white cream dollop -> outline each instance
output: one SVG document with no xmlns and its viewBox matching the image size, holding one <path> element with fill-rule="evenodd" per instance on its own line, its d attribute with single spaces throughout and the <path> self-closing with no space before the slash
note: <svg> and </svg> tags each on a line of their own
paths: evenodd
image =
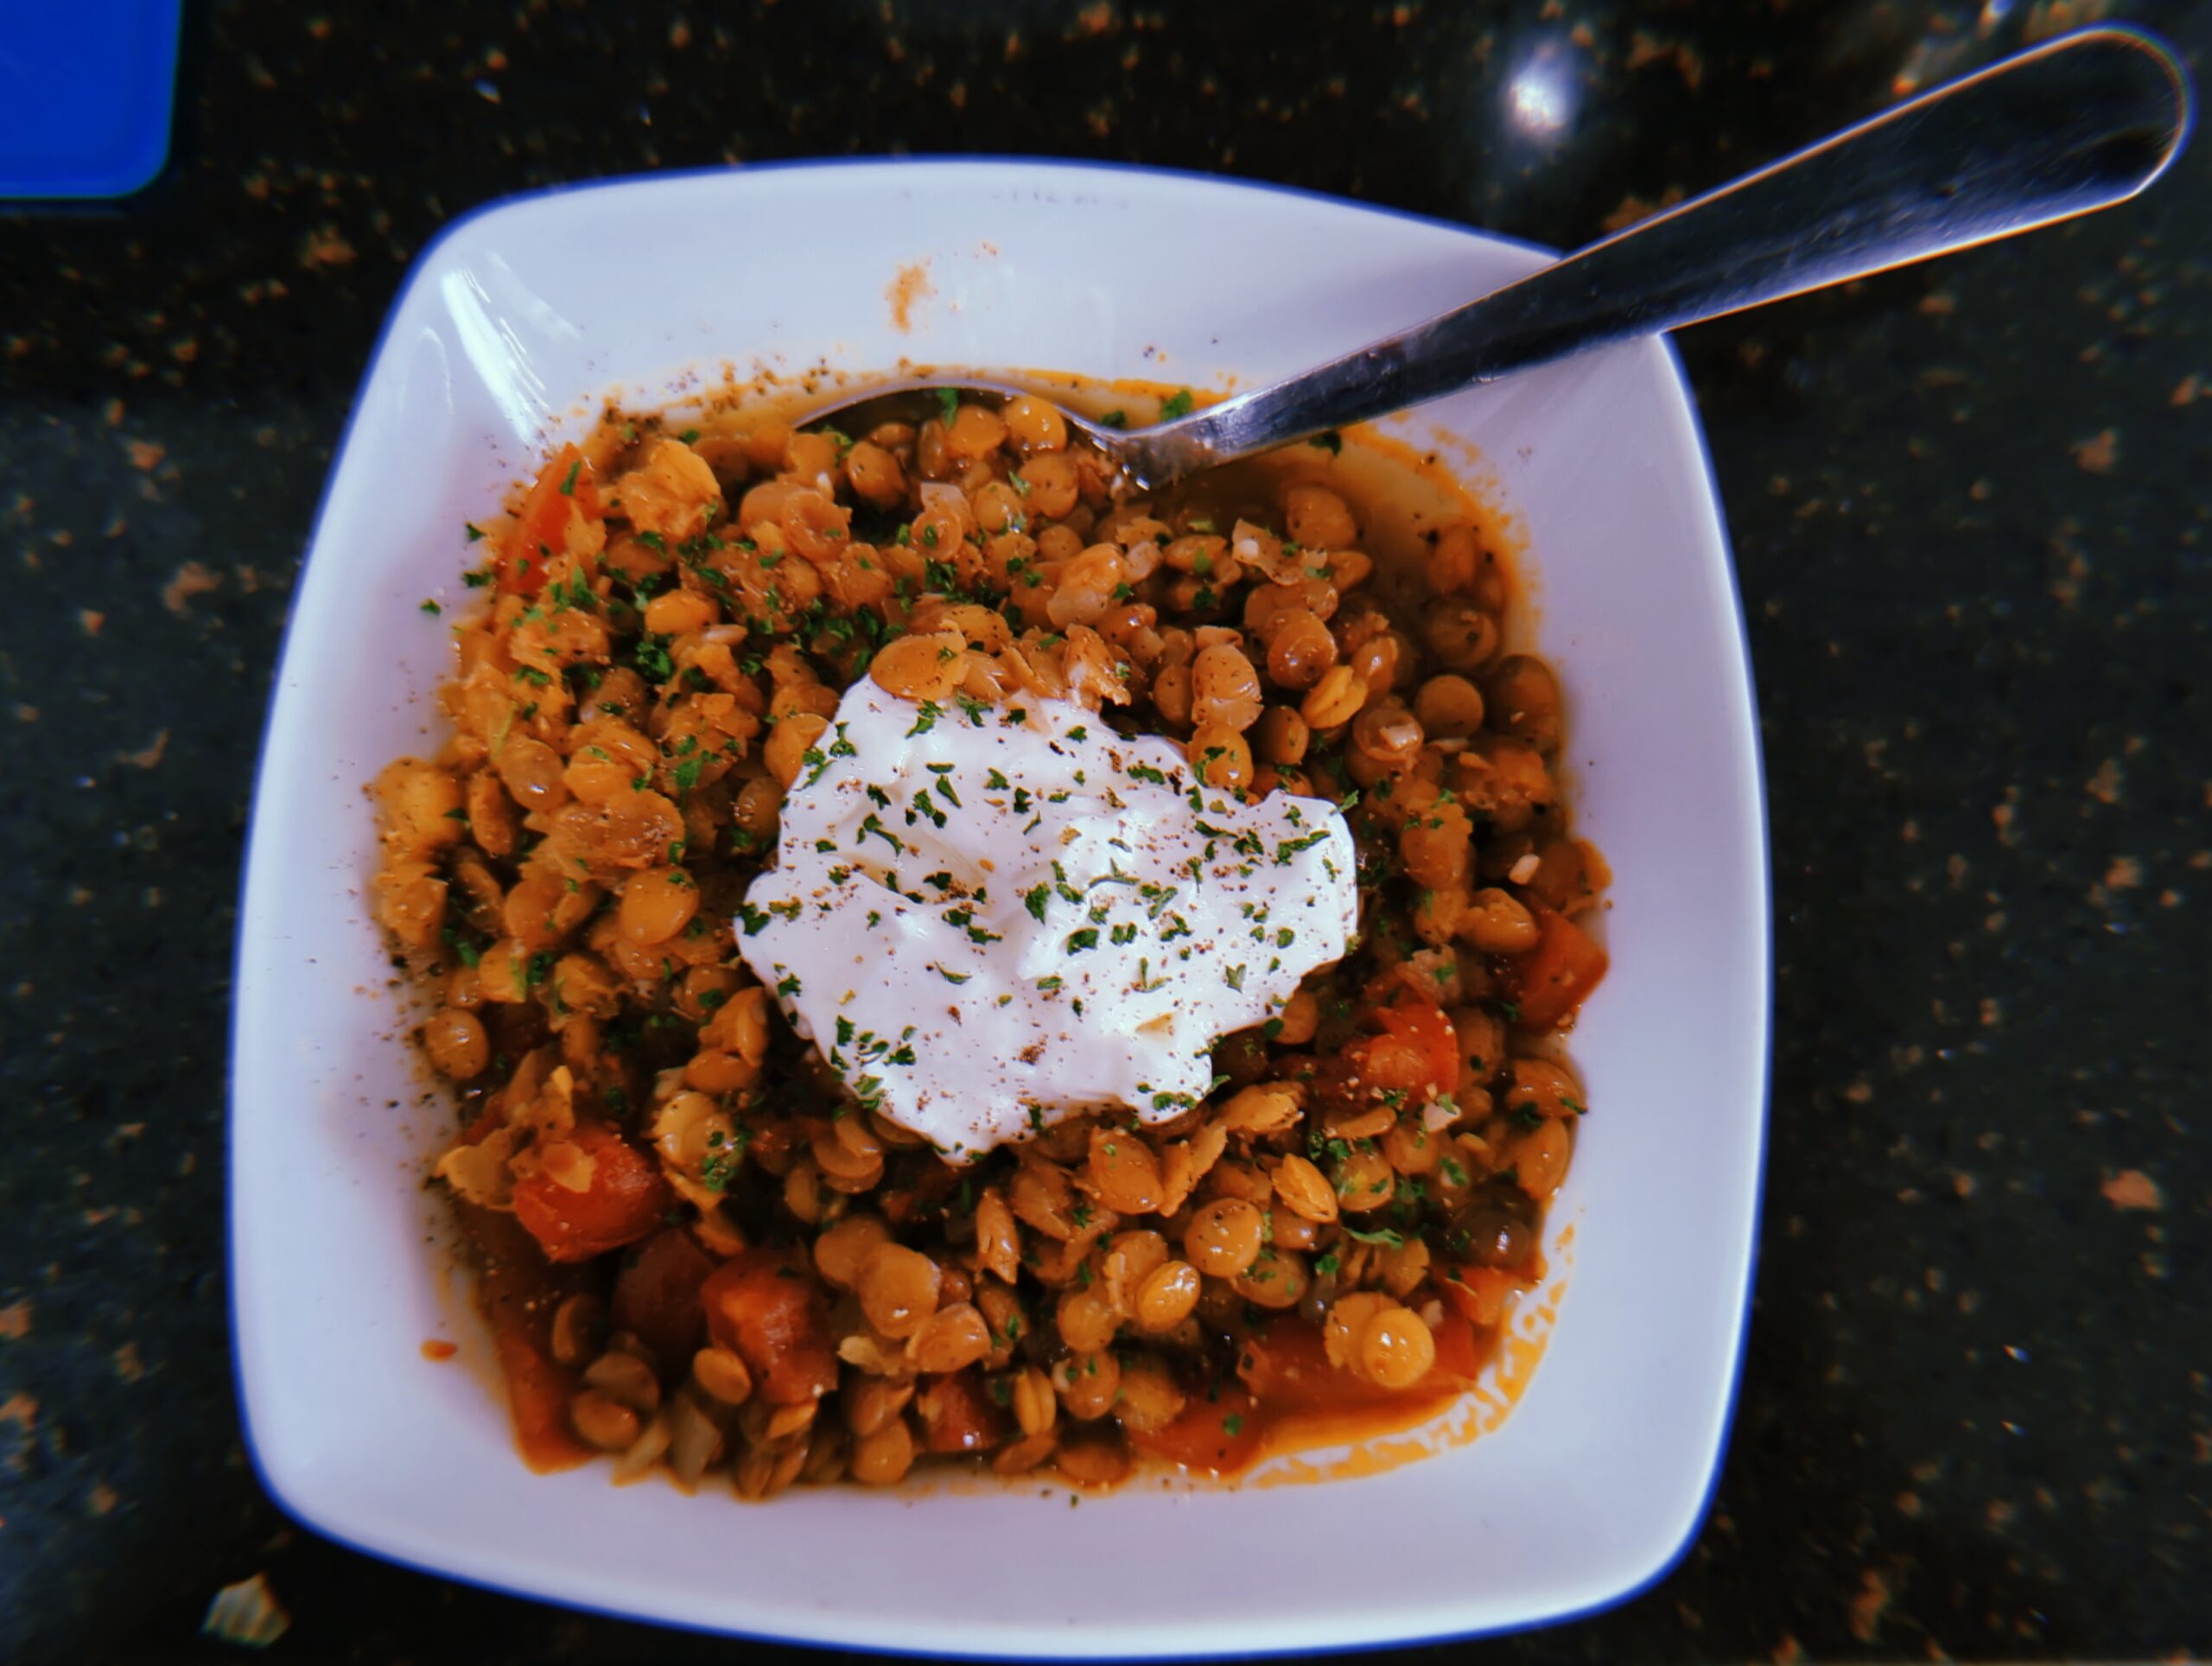
<svg viewBox="0 0 2212 1666">
<path fill-rule="evenodd" d="M 1341 815 L 1328 802 L 1275 792 L 1255 804 L 1197 785 L 1179 746 L 1163 737 L 1122 737 L 1082 706 L 1041 698 L 939 706 L 902 700 L 864 677 L 850 687 L 782 806 L 777 866 L 755 878 L 740 912 L 737 941 L 747 961 L 861 1101 L 962 1163 L 1079 1111 L 1129 1106 L 1147 1122 L 1172 1119 L 1212 1090 L 1212 1044 L 1279 1011 L 1305 974 L 1344 955 L 1358 917 L 1354 843 Z"/>
</svg>

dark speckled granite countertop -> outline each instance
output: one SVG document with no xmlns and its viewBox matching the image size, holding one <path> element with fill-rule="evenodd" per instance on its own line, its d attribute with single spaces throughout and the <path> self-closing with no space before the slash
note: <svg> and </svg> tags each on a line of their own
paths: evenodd
<svg viewBox="0 0 2212 1666">
<path fill-rule="evenodd" d="M 2196 60 L 2212 41 L 2204 7 L 2076 0 L 1767 3 L 1277 4 L 1258 28 L 1231 5 L 823 0 L 680 7 L 449 2 L 436 8 L 223 4 L 193 12 L 175 165 L 147 197 L 111 212 L 0 215 L 0 1656 L 86 1661 L 222 1656 L 195 1628 L 217 1587 L 262 1570 L 296 1618 L 279 1657 L 353 1661 L 724 1658 L 728 1645 L 573 1616 L 384 1567 L 289 1526 L 258 1490 L 241 1448 L 226 1346 L 221 1180 L 230 926 L 253 755 L 288 592 L 350 395 L 406 263 L 446 218 L 505 192 L 600 174 L 813 154 L 994 150 L 1141 161 L 1281 181 L 1572 245 L 2065 22 L 2115 14 L 2165 28 Z M 2212 887 L 2212 145 L 2138 205 L 2060 231 L 1696 331 L 1685 340 L 1733 531 L 1756 660 L 1771 798 L 1779 960 L 1772 1135 L 1756 1314 L 1733 1442 L 1710 1521 L 1680 1569 L 1627 1606 L 1561 1630 L 1452 1650 L 1483 1658 L 1763 1659 L 2175 1654 L 2212 1648 L 2212 1152 L 2207 1146 Z M 1506 117 L 1513 84 L 1534 60 L 1564 90 L 1563 129 L 1539 143 Z"/>
</svg>

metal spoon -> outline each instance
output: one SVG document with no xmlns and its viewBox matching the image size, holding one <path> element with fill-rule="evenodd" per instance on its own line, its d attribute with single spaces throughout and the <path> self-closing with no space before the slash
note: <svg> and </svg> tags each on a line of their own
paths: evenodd
<svg viewBox="0 0 2212 1666">
<path fill-rule="evenodd" d="M 1658 333 L 2051 224 L 2131 199 L 2164 173 L 2184 143 L 2191 122 L 2192 91 L 2179 60 L 2157 38 L 2128 28 L 2077 30 L 1922 95 L 1786 158 L 1583 249 L 1499 291 L 1315 368 L 1171 421 L 1123 431 L 1065 410 L 1066 420 L 1141 487 L 1160 488 L 1203 468 L 1391 411 L 1610 342 Z M 994 381 L 942 378 L 876 387 L 808 416 L 809 424 L 840 417 L 885 400 L 883 421 L 920 390 L 950 389 L 1006 399 L 1027 391 Z"/>
</svg>

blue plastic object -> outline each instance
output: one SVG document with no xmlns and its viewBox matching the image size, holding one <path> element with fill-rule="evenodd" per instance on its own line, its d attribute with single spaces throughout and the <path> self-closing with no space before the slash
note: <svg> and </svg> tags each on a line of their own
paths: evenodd
<svg viewBox="0 0 2212 1666">
<path fill-rule="evenodd" d="M 161 172 L 169 149 L 183 0 L 6 0 L 0 3 L 0 199 L 95 199 L 124 195 L 143 188 Z"/>
</svg>

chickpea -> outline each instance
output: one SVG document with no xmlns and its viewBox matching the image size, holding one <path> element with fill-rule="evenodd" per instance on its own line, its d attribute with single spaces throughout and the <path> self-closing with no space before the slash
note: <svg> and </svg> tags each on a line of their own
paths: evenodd
<svg viewBox="0 0 2212 1666">
<path fill-rule="evenodd" d="M 577 1016 L 598 1021 L 612 1018 L 620 1011 L 623 991 L 614 973 L 601 962 L 588 955 L 570 953 L 562 956 L 556 963 L 550 980 L 557 1027 Z"/>
<path fill-rule="evenodd" d="M 1283 494 L 1284 524 L 1291 539 L 1312 550 L 1346 549 L 1358 542 L 1358 530 L 1349 507 L 1337 493 L 1319 485 L 1303 484 L 1289 486 Z"/>
<path fill-rule="evenodd" d="M 1050 1237 L 1064 1242 L 1076 1236 L 1076 1199 L 1067 1172 L 1047 1161 L 1025 1160 L 1019 1163 L 1007 1195 L 1011 1211 L 1020 1221 Z"/>
<path fill-rule="evenodd" d="M 1412 767 L 1425 739 L 1420 722 L 1402 707 L 1385 704 L 1368 707 L 1353 718 L 1350 743 L 1354 751 L 1388 773 L 1402 773 Z"/>
<path fill-rule="evenodd" d="M 1056 1466 L 1064 1478 L 1077 1485 L 1093 1487 L 1111 1487 L 1126 1478 L 1133 1463 L 1126 1440 L 1116 1430 L 1106 1429 L 1071 1435 L 1054 1453 Z"/>
<path fill-rule="evenodd" d="M 1184 1234 L 1183 1245 L 1189 1262 L 1201 1272 L 1218 1278 L 1235 1278 L 1249 1269 L 1260 1253 L 1265 1226 L 1261 1210 L 1243 1199 L 1224 1198 L 1204 1205 L 1196 1211 Z"/>
<path fill-rule="evenodd" d="M 1366 638 L 1347 654 L 1345 663 L 1368 684 L 1372 694 L 1385 694 L 1394 689 L 1415 657 L 1406 639 L 1395 632 L 1385 631 Z"/>
<path fill-rule="evenodd" d="M 784 472 L 798 481 L 810 485 L 823 476 L 833 474 L 838 463 L 839 442 L 831 434 L 818 432 L 800 432 L 792 434 L 786 445 L 783 461 Z"/>
<path fill-rule="evenodd" d="M 942 1277 L 937 1264 L 925 1255 L 894 1243 L 886 1243 L 871 1251 L 860 1265 L 855 1283 L 862 1309 L 872 1326 L 883 1335 L 899 1339 L 912 1335 L 937 1309 Z"/>
<path fill-rule="evenodd" d="M 1249 1084 L 1230 1097 L 1222 1109 L 1222 1125 L 1232 1133 L 1262 1136 L 1285 1132 L 1298 1118 L 1300 1110 L 1300 1089 L 1287 1081 Z"/>
<path fill-rule="evenodd" d="M 590 915 L 599 900 L 598 888 L 570 881 L 550 866 L 531 868 L 507 894 L 501 906 L 501 918 L 509 935 L 523 950 L 533 953 L 557 946 Z"/>
<path fill-rule="evenodd" d="M 1057 520 L 1076 508 L 1080 489 L 1077 466 L 1072 459 L 1056 450 L 1030 455 L 1022 464 L 1018 474 L 1028 486 L 1027 505 L 1032 518 Z M 1062 560 L 1080 550 L 1080 535 L 1067 528 L 1051 528 L 1046 531 L 1065 531 L 1077 541 L 1074 547 L 1053 552 Z M 1040 533 L 1040 553 L 1044 539 Z"/>
<path fill-rule="evenodd" d="M 718 1345 L 698 1350 L 692 1361 L 692 1378 L 702 1392 L 724 1406 L 741 1405 L 749 1398 L 753 1386 L 750 1370 L 738 1353 Z"/>
<path fill-rule="evenodd" d="M 1423 622 L 1423 635 L 1430 653 L 1450 671 L 1466 672 L 1481 669 L 1497 654 L 1499 640 L 1498 625 L 1489 614 L 1471 607 L 1459 605 L 1436 608 L 1427 614 Z"/>
<path fill-rule="evenodd" d="M 1022 495 L 1014 486 L 1003 481 L 992 480 L 980 487 L 974 494 L 972 503 L 978 527 L 988 537 L 1008 532 L 1022 531 L 1028 516 Z"/>
<path fill-rule="evenodd" d="M 879 1216 L 855 1210 L 828 1227 L 815 1241 L 811 1256 L 824 1282 L 839 1290 L 853 1289 L 869 1256 L 890 1242 L 889 1227 Z"/>
<path fill-rule="evenodd" d="M 1303 1255 L 1269 1247 L 1263 1249 L 1253 1265 L 1230 1283 L 1236 1294 L 1255 1306 L 1279 1311 L 1294 1307 L 1304 1299 L 1311 1283 L 1310 1273 Z"/>
<path fill-rule="evenodd" d="M 948 455 L 960 461 L 971 461 L 988 456 L 1006 442 L 1009 426 L 998 412 L 981 404 L 961 404 L 945 430 L 944 444 Z"/>
<path fill-rule="evenodd" d="M 1581 1084 L 1568 1068 L 1548 1059 L 1525 1056 L 1510 1060 L 1511 1084 L 1503 1095 L 1502 1108 L 1508 1116 L 1521 1111 L 1531 1111 L 1548 1118 L 1570 1117 L 1581 1114 L 1586 1105 Z"/>
<path fill-rule="evenodd" d="M 1421 886 L 1434 889 L 1459 888 L 1466 879 L 1471 859 L 1472 823 L 1456 804 L 1446 804 L 1430 814 L 1410 819 L 1399 836 L 1400 855 L 1409 876 Z"/>
<path fill-rule="evenodd" d="M 855 1437 L 865 1437 L 879 1432 L 898 1420 L 914 1396 L 916 1387 L 911 1380 L 849 1376 L 841 1397 L 845 1428 Z"/>
<path fill-rule="evenodd" d="M 746 781 L 736 792 L 733 804 L 733 817 L 737 829 L 749 836 L 752 843 L 748 848 L 757 852 L 774 844 L 785 788 L 771 776 L 758 776 Z"/>
<path fill-rule="evenodd" d="M 1201 726 L 1195 729 L 1185 747 L 1186 756 L 1202 785 L 1229 790 L 1241 789 L 1251 784 L 1254 770 L 1250 747 L 1240 733 L 1218 726 Z"/>
<path fill-rule="evenodd" d="M 1546 754 L 1556 751 L 1562 739 L 1561 701 L 1556 677 L 1541 660 L 1525 655 L 1512 655 L 1499 662 L 1485 683 L 1494 727 L 1509 737 Z"/>
<path fill-rule="evenodd" d="M 644 628 L 648 632 L 661 636 L 677 636 L 704 629 L 719 620 L 720 609 L 713 599 L 693 590 L 676 589 L 652 597 L 643 610 Z"/>
<path fill-rule="evenodd" d="M 554 1311 L 550 1339 L 554 1359 L 563 1365 L 576 1367 L 585 1364 L 603 1349 L 608 1318 L 605 1304 L 595 1295 L 582 1293 L 566 1298 Z"/>
<path fill-rule="evenodd" d="M 829 726 L 827 718 L 810 712 L 798 712 L 775 724 L 763 749 L 763 760 L 776 779 L 788 789 L 806 766 L 804 755 L 813 747 Z"/>
<path fill-rule="evenodd" d="M 1287 1209 L 1306 1220 L 1321 1224 L 1338 1219 L 1339 1209 L 1338 1195 L 1319 1168 L 1306 1157 L 1294 1154 L 1284 1156 L 1272 1177 L 1274 1192 Z"/>
<path fill-rule="evenodd" d="M 1151 1212 L 1157 1206 L 1162 1187 L 1158 1160 L 1151 1148 L 1139 1135 L 1124 1129 L 1100 1128 L 1091 1131 L 1085 1187 L 1101 1205 L 1122 1215 Z"/>
<path fill-rule="evenodd" d="M 889 450 L 871 440 L 862 440 L 855 445 L 845 459 L 846 477 L 855 494 L 879 510 L 891 510 L 903 499 L 906 487 L 904 472 L 896 456 Z"/>
<path fill-rule="evenodd" d="M 670 867 L 645 870 L 632 876 L 623 886 L 617 919 L 624 938 L 644 946 L 664 943 L 686 928 L 696 914 L 700 902 L 697 883 L 682 868 Z"/>
<path fill-rule="evenodd" d="M 1072 1352 L 1053 1367 L 1052 1379 L 1064 1409 L 1073 1418 L 1085 1422 L 1101 1417 L 1112 1408 L 1120 1386 L 1121 1369 L 1116 1356 L 1109 1351 Z"/>
<path fill-rule="evenodd" d="M 1523 904 L 1503 889 L 1486 887 L 1473 893 L 1459 926 L 1459 934 L 1471 946 L 1483 952 L 1495 954 L 1518 954 L 1535 948 L 1541 934 L 1533 914 Z"/>
<path fill-rule="evenodd" d="M 602 1451 L 613 1452 L 625 1450 L 636 1441 L 642 1424 L 637 1411 L 601 1393 L 588 1389 L 572 1397 L 569 1408 L 570 1424 L 582 1440 Z"/>
<path fill-rule="evenodd" d="M 1171 728 L 1179 728 L 1190 725 L 1192 707 L 1192 671 L 1188 665 L 1171 664 L 1162 666 L 1154 676 L 1151 692 L 1154 704 L 1162 721 Z"/>
<path fill-rule="evenodd" d="M 1056 569 L 1072 560 L 1087 547 L 1084 536 L 1071 525 L 1057 524 L 1044 527 L 1037 535 L 1037 560 L 1042 566 Z"/>
<path fill-rule="evenodd" d="M 1300 708 L 1300 715 L 1313 729 L 1327 730 L 1351 721 L 1364 704 L 1370 691 L 1367 684 L 1348 667 L 1340 664 L 1325 671 L 1304 697 Z"/>
<path fill-rule="evenodd" d="M 1395 1390 L 1411 1388 L 1426 1377 L 1436 1360 L 1434 1337 L 1415 1313 L 1400 1304 L 1391 1303 L 1366 1320 L 1357 1340 L 1354 1370 L 1362 1377 L 1381 1387 Z"/>
<path fill-rule="evenodd" d="M 983 1268 L 1010 1284 L 1017 1278 L 1020 1262 L 1019 1230 L 1012 1212 L 996 1187 L 987 1187 L 977 1203 L 975 1218 L 978 1260 Z"/>
<path fill-rule="evenodd" d="M 1301 715 L 1290 707 L 1268 707 L 1253 730 L 1255 756 L 1271 766 L 1294 766 L 1303 762 L 1310 742 L 1310 728 Z"/>
<path fill-rule="evenodd" d="M 1109 1347 L 1119 1327 L 1118 1317 L 1101 1293 L 1074 1284 L 1061 1292 L 1056 1307 L 1055 1323 L 1064 1343 L 1077 1353 L 1097 1353 Z"/>
<path fill-rule="evenodd" d="M 1127 567 L 1122 552 L 1111 544 L 1098 544 L 1085 550 L 1062 569 L 1058 584 L 1046 601 L 1049 619 L 1055 626 L 1064 629 L 1071 624 L 1090 624 L 1103 615 L 1117 601 L 1116 593 L 1127 582 Z"/>
<path fill-rule="evenodd" d="M 1340 594 L 1350 593 L 1370 576 L 1374 569 L 1374 560 L 1363 552 L 1355 550 L 1336 550 L 1328 554 L 1326 563 L 1328 581 Z"/>
<path fill-rule="evenodd" d="M 1161 1360 L 1140 1355 L 1122 1369 L 1116 1413 L 1125 1428 L 1144 1434 L 1163 1428 L 1183 1412 L 1186 1397 Z"/>
<path fill-rule="evenodd" d="M 1572 1154 L 1572 1138 L 1566 1121 L 1548 1117 L 1512 1145 L 1509 1162 L 1522 1189 L 1538 1202 L 1548 1202 L 1566 1178 Z"/>
<path fill-rule="evenodd" d="M 912 1433 L 904 1419 L 895 1418 L 874 1431 L 854 1437 L 849 1461 L 850 1474 L 856 1482 L 868 1486 L 888 1486 L 902 1480 L 912 1467 L 917 1453 Z"/>
<path fill-rule="evenodd" d="M 1339 659 L 1337 639 L 1319 617 L 1305 607 L 1294 607 L 1274 614 L 1268 641 L 1268 668 L 1270 679 L 1280 687 L 1298 691 L 1312 688 Z"/>
<path fill-rule="evenodd" d="M 865 1118 L 849 1115 L 839 1118 L 815 1135 L 809 1148 L 830 1185 L 837 1190 L 850 1192 L 867 1188 L 880 1179 L 884 1161 L 884 1145 Z"/>
<path fill-rule="evenodd" d="M 1381 1207 L 1389 1202 L 1395 1191 L 1395 1178 L 1389 1160 L 1380 1152 L 1356 1148 L 1335 1165 L 1334 1188 L 1341 1209 L 1347 1212 L 1366 1212 Z"/>
<path fill-rule="evenodd" d="M 1136 1289 L 1135 1319 L 1140 1328 L 1154 1335 L 1172 1330 L 1189 1317 L 1196 1307 L 1203 1286 L 1198 1269 L 1189 1262 L 1178 1260 L 1164 1262 L 1145 1276 Z"/>
<path fill-rule="evenodd" d="M 1241 649 L 1224 642 L 1202 649 L 1192 664 L 1192 721 L 1201 727 L 1218 726 L 1235 732 L 1247 729 L 1260 717 L 1262 701 L 1258 675 Z"/>
<path fill-rule="evenodd" d="M 1067 442 L 1067 424 L 1060 411 L 1048 401 L 1026 394 L 1008 403 L 1002 414 L 1007 430 L 1015 445 L 1027 453 L 1051 453 L 1064 450 Z"/>
<path fill-rule="evenodd" d="M 550 746 L 531 735 L 511 731 L 497 756 L 494 766 L 510 795 L 527 811 L 558 810 L 570 797 L 563 776 L 563 762 Z"/>
<path fill-rule="evenodd" d="M 1025 1436 L 1036 1436 L 1051 1429 L 1058 1419 L 1058 1404 L 1051 1379 L 1043 1370 L 1032 1366 L 1024 1368 L 1014 1377 L 1009 1398 L 1017 1425 Z"/>
<path fill-rule="evenodd" d="M 465 1081 L 481 1074 L 490 1063 L 490 1045 L 485 1028 L 474 1013 L 448 1006 L 439 1008 L 422 1032 L 424 1048 L 435 1069 L 451 1080 Z"/>
<path fill-rule="evenodd" d="M 1482 694 L 1469 679 L 1448 672 L 1428 678 L 1415 693 L 1414 712 L 1426 734 L 1436 739 L 1466 739 L 1481 727 L 1485 709 Z"/>
<path fill-rule="evenodd" d="M 930 1375 L 949 1374 L 981 1361 L 992 1351 L 988 1327 L 976 1307 L 963 1301 L 941 1308 L 925 1321 L 914 1337 L 912 1356 L 917 1370 Z"/>
<path fill-rule="evenodd" d="M 1438 533 L 1427 563 L 1425 577 L 1431 594 L 1440 597 L 1465 593 L 1474 583 L 1479 555 L 1474 529 L 1464 521 L 1444 528 Z"/>
<path fill-rule="evenodd" d="M 871 661 L 870 674 L 888 693 L 917 702 L 946 700 L 961 684 L 968 670 L 969 656 L 964 638 L 956 630 L 915 634 L 898 639 L 885 646 Z"/>
<path fill-rule="evenodd" d="M 1301 989 L 1293 993 L 1277 1016 L 1281 1027 L 1273 1039 L 1277 1045 L 1296 1047 L 1312 1040 L 1318 1030 L 1319 1017 L 1319 1002 L 1310 990 Z"/>
<path fill-rule="evenodd" d="M 482 992 L 486 1002 L 509 1005 L 519 1003 L 528 998 L 527 954 L 511 939 L 502 939 L 482 951 L 477 970 Z"/>
<path fill-rule="evenodd" d="M 1445 1154 L 1442 1135 L 1431 1132 L 1419 1116 L 1409 1116 L 1408 1119 L 1398 1122 L 1384 1134 L 1382 1141 L 1382 1154 L 1397 1173 L 1404 1175 L 1426 1175 L 1437 1167 Z"/>
</svg>

